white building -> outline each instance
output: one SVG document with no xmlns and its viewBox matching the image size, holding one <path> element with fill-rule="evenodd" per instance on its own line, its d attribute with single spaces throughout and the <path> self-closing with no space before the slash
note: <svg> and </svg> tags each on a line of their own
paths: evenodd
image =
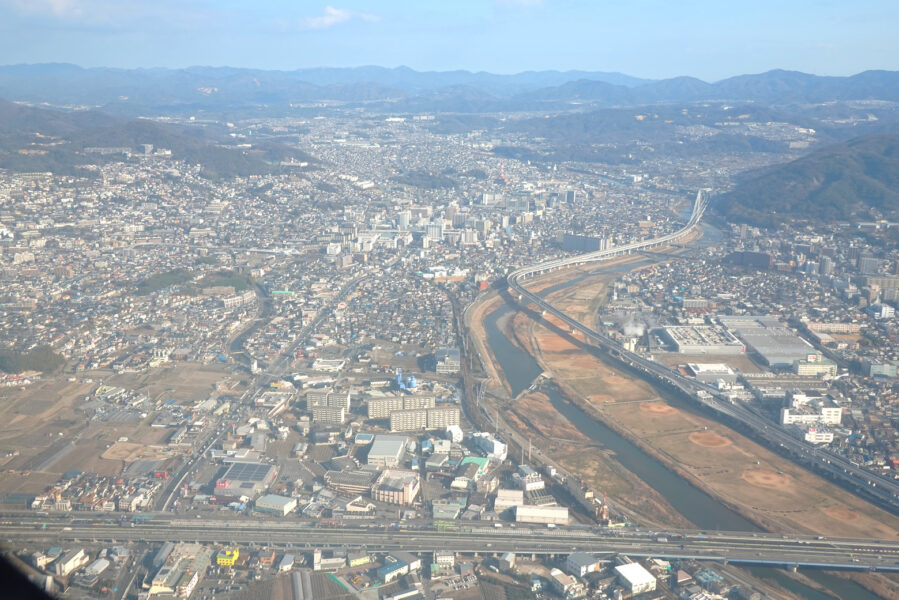
<svg viewBox="0 0 899 600">
<path fill-rule="evenodd" d="M 795 430 L 799 438 L 807 442 L 817 444 L 828 444 L 832 442 L 834 438 L 833 432 L 827 429 L 813 425 L 795 425 Z"/>
<path fill-rule="evenodd" d="M 255 503 L 255 507 L 257 511 L 285 516 L 297 508 L 298 502 L 296 498 L 282 496 L 278 495 L 270 494 L 258 498 Z"/>
<path fill-rule="evenodd" d="M 599 571 L 601 568 L 602 562 L 595 556 L 591 554 L 583 552 L 569 554 L 566 560 L 565 568 L 568 573 L 576 577 L 584 577 L 586 574 Z"/>
<path fill-rule="evenodd" d="M 492 434 L 488 432 L 479 432 L 471 435 L 471 439 L 476 448 L 482 452 L 488 457 L 501 461 L 506 460 L 508 448 L 506 444 L 501 441 Z"/>
<path fill-rule="evenodd" d="M 527 506 L 515 506 L 515 521 L 523 523 L 532 523 L 564 525 L 569 523 L 568 507 L 550 506 L 537 506 L 527 505 Z"/>
<path fill-rule="evenodd" d="M 513 474 L 513 478 L 517 481 L 519 488 L 525 491 L 532 491 L 545 489 L 545 483 L 540 474 L 528 465 L 519 465 L 517 473 Z"/>
<path fill-rule="evenodd" d="M 654 576 L 641 565 L 638 563 L 631 563 L 623 565 L 614 568 L 620 582 L 630 593 L 635 595 L 655 590 L 657 581 Z"/>
<path fill-rule="evenodd" d="M 842 408 L 827 398 L 819 397 L 810 397 L 804 394 L 792 393 L 789 398 L 789 406 L 781 409 L 781 421 L 782 425 L 801 424 L 820 424 L 837 425 L 841 423 Z"/>
<path fill-rule="evenodd" d="M 524 505 L 524 493 L 522 490 L 501 489 L 497 490 L 496 498 L 494 502 L 494 511 L 499 514 L 508 509 Z"/>
<path fill-rule="evenodd" d="M 85 553 L 84 549 L 69 550 L 53 564 L 53 569 L 56 574 L 65 577 L 89 562 L 89 556 Z"/>
<path fill-rule="evenodd" d="M 406 436 L 390 435 L 376 435 L 368 453 L 367 464 L 379 467 L 394 467 L 398 465 L 404 453 L 408 439 Z"/>
</svg>

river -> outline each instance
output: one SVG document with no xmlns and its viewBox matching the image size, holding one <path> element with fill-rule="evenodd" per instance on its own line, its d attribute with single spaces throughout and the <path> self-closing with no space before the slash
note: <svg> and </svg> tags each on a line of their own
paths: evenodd
<svg viewBox="0 0 899 600">
<path fill-rule="evenodd" d="M 545 390 L 553 406 L 584 434 L 615 453 L 616 460 L 632 473 L 658 492 L 680 513 L 701 529 L 735 531 L 760 531 L 759 527 L 711 496 L 686 482 L 637 446 L 579 408 L 563 400 L 553 387 L 549 386 Z M 488 343 L 515 396 L 527 389 L 543 371 L 532 356 L 511 342 L 501 330 L 500 319 L 512 317 L 513 309 L 506 305 L 494 311 L 486 317 L 484 324 Z M 841 600 L 878 600 L 879 597 L 853 582 L 820 572 L 808 571 L 803 573 L 840 596 Z M 751 571 L 759 577 L 781 585 L 807 600 L 832 600 L 832 596 L 828 596 L 791 578 L 777 569 L 755 568 Z M 545 295 L 575 284 L 600 271 L 601 267 L 588 274 L 544 289 L 539 294 Z M 621 273 L 653 261 L 648 259 L 614 266 L 602 272 L 609 273 Z M 704 246 L 721 238 L 721 231 L 704 223 Z M 683 402 L 663 394 L 674 404 L 683 407 Z"/>
</svg>

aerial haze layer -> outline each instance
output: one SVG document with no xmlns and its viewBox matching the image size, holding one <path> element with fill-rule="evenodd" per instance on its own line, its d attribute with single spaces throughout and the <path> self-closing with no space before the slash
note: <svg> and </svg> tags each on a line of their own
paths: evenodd
<svg viewBox="0 0 899 600">
<path fill-rule="evenodd" d="M 538 70 L 618 71 L 642 78 L 661 79 L 687 74 L 711 82 L 741 73 L 756 73 L 778 68 L 828 75 L 847 75 L 868 69 L 899 69 L 899 45 L 893 33 L 899 14 L 896 4 L 885 0 L 867 0 L 849 3 L 808 0 L 789 2 L 722 3 L 702 0 L 680 4 L 655 0 L 643 2 L 593 2 L 586 0 L 461 0 L 453 3 L 396 1 L 328 3 L 275 0 L 262 3 L 241 1 L 41 0 L 5 0 L 0 3 L 0 53 L 5 63 L 71 62 L 87 66 L 124 67 L 185 67 L 193 65 L 229 66 L 289 70 L 307 67 L 408 66 L 417 70 L 466 70 L 505 73 Z"/>
<path fill-rule="evenodd" d="M 464 0 L 454 3 L 117 0 L 0 0 L 0 385 L 0 563 L 22 582 L 2 593 L 84 599 L 434 600 L 729 599 L 899 599 L 899 50 L 895 37 L 899 9 L 887 2 L 591 3 L 575 0 Z"/>
</svg>

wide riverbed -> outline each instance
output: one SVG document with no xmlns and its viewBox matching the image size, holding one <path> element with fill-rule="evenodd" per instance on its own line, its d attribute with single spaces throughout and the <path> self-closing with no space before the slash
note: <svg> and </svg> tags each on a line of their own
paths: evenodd
<svg viewBox="0 0 899 600">
<path fill-rule="evenodd" d="M 577 407 L 564 401 L 549 385 L 545 390 L 555 409 L 561 413 L 585 435 L 615 452 L 616 459 L 628 470 L 666 498 L 675 509 L 700 528 L 708 530 L 747 531 L 760 531 L 757 526 L 739 514 L 720 503 L 716 499 L 686 482 L 637 446 Z M 487 316 L 484 322 L 488 343 L 515 396 L 529 387 L 542 371 L 535 359 L 510 341 L 499 328 L 498 321 L 513 311 L 509 306 L 502 306 Z M 877 600 L 877 597 L 855 583 L 824 573 L 811 571 L 804 573 L 845 600 Z M 794 580 L 776 569 L 753 568 L 755 575 L 779 584 L 807 600 L 824 600 L 833 598 Z M 541 291 L 542 296 L 578 283 L 588 276 L 603 273 L 621 273 L 652 262 L 648 259 L 613 266 L 606 270 L 598 267 L 586 275 L 552 286 Z M 704 235 L 702 239 L 705 246 L 721 238 L 721 231 L 703 223 Z M 673 403 L 682 407 L 682 401 L 663 395 Z"/>
</svg>

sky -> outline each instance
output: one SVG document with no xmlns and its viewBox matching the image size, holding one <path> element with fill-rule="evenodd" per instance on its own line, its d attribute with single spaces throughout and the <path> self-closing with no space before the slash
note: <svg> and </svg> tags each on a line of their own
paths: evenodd
<svg viewBox="0 0 899 600">
<path fill-rule="evenodd" d="M 899 70 L 899 3 L 895 0 L 756 0 L 749 2 L 690 0 L 424 0 L 413 1 L 211 0 L 0 0 L 0 64 L 66 62 L 88 67 L 183 67 L 199 65 L 291 70 L 310 67 L 407 66 L 417 70 L 465 70 L 513 73 L 529 70 L 583 70 L 616 72 L 656 79 L 687 75 L 710 81 L 779 68 L 824 75 L 848 75 L 870 69 Z"/>
</svg>

